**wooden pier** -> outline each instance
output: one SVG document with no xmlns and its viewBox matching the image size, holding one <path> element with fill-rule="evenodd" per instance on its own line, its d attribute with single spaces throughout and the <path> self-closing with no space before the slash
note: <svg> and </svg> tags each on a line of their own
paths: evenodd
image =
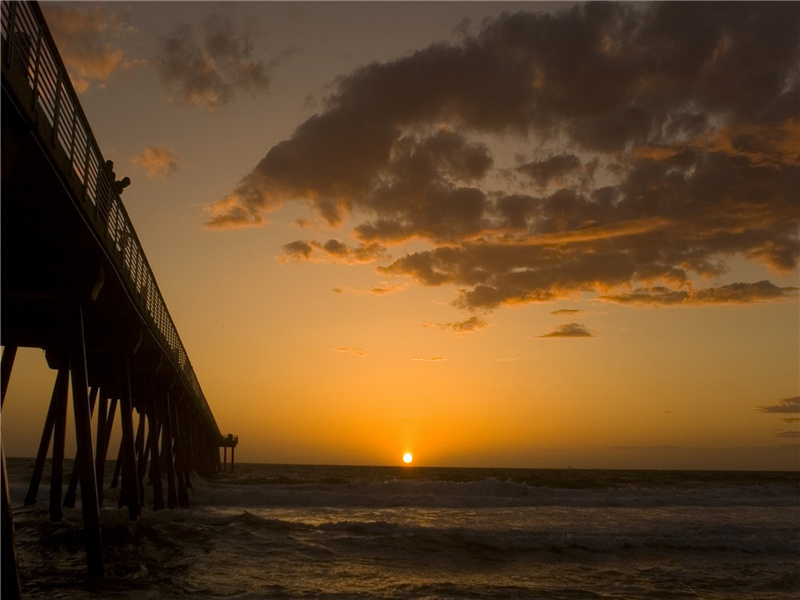
<svg viewBox="0 0 800 600">
<path fill-rule="evenodd" d="M 54 376 L 53 389 L 25 505 L 36 503 L 47 454 L 52 451 L 49 508 L 52 521 L 62 519 L 62 506 L 74 506 L 80 491 L 89 577 L 104 575 L 100 515 L 104 486 L 120 486 L 120 503 L 134 520 L 144 507 L 145 487 L 152 482 L 152 509 L 188 507 L 192 473 L 210 475 L 220 471 L 219 446 L 233 448 L 220 432 L 115 185 L 114 175 L 101 154 L 37 2 L 2 2 L 2 303 L 0 381 L 4 402 L 18 347 L 43 349 Z M 2 598 L 20 596 L 13 554 L 13 524 L 3 455 Z M 78 453 L 72 473 L 64 473 L 65 429 L 71 399 Z M 117 461 L 113 481 L 104 481 L 104 469 L 109 450 Z M 111 430 L 118 421 L 122 438 L 118 449 L 109 448 Z M 96 432 L 90 426 L 96 411 Z"/>
</svg>

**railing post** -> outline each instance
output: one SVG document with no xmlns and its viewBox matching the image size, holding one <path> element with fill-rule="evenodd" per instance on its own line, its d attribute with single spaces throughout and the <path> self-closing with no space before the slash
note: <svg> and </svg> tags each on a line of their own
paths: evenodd
<svg viewBox="0 0 800 600">
<path fill-rule="evenodd" d="M 37 38 L 36 53 L 34 67 L 34 77 L 32 87 L 31 106 L 31 110 L 35 111 L 38 98 L 38 86 L 41 58 L 41 52 L 43 33 L 43 23 L 39 23 Z"/>
<path fill-rule="evenodd" d="M 58 132 L 61 125 L 61 97 L 63 69 L 59 68 L 57 70 L 55 95 L 54 102 L 54 110 L 53 125 L 52 138 L 51 142 L 54 146 L 58 147 Z"/>
<path fill-rule="evenodd" d="M 15 2 L 9 2 L 8 4 L 10 12 L 9 17 L 5 53 L 6 66 L 10 68 L 13 62 L 13 57 L 15 30 L 16 25 L 17 9 L 19 3 Z"/>
</svg>

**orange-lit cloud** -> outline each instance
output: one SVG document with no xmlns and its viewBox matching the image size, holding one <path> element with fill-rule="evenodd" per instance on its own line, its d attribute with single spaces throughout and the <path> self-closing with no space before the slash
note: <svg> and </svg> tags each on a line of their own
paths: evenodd
<svg viewBox="0 0 800 600">
<path fill-rule="evenodd" d="M 486 321 L 476 316 L 473 316 L 463 321 L 440 323 L 427 323 L 423 325 L 426 327 L 430 327 L 444 331 L 454 332 L 458 334 L 463 333 L 468 333 L 484 329 L 487 325 Z"/>
<path fill-rule="evenodd" d="M 736 283 L 717 287 L 705 288 L 691 288 L 687 290 L 675 290 L 660 286 L 656 287 L 639 289 L 621 294 L 613 295 L 600 295 L 599 299 L 621 304 L 638 305 L 679 305 L 744 304 L 781 300 L 797 295 L 799 288 L 791 287 L 779 287 L 766 280 L 754 283 Z"/>
<path fill-rule="evenodd" d="M 574 322 L 558 326 L 548 333 L 537 337 L 546 338 L 579 338 L 594 337 L 594 333 L 584 325 Z"/>
<path fill-rule="evenodd" d="M 333 288 L 333 291 L 337 293 L 352 293 L 358 295 L 363 295 L 384 296 L 400 292 L 408 288 L 408 284 L 401 284 L 383 282 L 369 289 L 357 289 L 346 287 Z"/>
<path fill-rule="evenodd" d="M 349 354 L 360 357 L 364 357 L 367 356 L 366 352 L 356 348 L 346 347 L 339 347 L 334 349 L 335 352 Z"/>
<path fill-rule="evenodd" d="M 149 178 L 170 175 L 178 171 L 178 159 L 173 150 L 167 147 L 147 146 L 143 151 L 132 159 L 134 164 L 143 168 Z"/>
<path fill-rule="evenodd" d="M 335 262 L 350 264 L 357 264 L 370 263 L 385 259 L 388 255 L 386 249 L 379 244 L 374 243 L 368 244 L 360 244 L 355 247 L 351 247 L 337 239 L 330 239 L 324 243 L 316 240 L 300 240 L 284 245 L 283 254 L 280 258 L 281 262 L 296 261 Z"/>
<path fill-rule="evenodd" d="M 413 361 L 424 362 L 439 362 L 446 361 L 447 359 L 443 357 L 438 356 L 436 357 L 429 357 L 431 358 L 423 357 L 416 357 L 412 358 Z"/>
<path fill-rule="evenodd" d="M 93 84 L 100 87 L 116 72 L 130 68 L 142 62 L 127 60 L 124 52 L 109 39 L 132 32 L 131 28 L 123 23 L 116 15 L 109 12 L 100 4 L 84 5 L 68 5 L 44 2 L 41 6 L 52 34 L 58 45 L 61 56 L 70 74 L 70 78 L 76 91 L 80 93 L 86 92 Z"/>
<path fill-rule="evenodd" d="M 291 136 L 275 145 L 229 194 L 211 207 L 209 226 L 230 228 L 263 223 L 257 219 L 288 201 L 303 201 L 328 225 L 339 226 L 347 216 L 359 219 L 350 233 L 364 245 L 397 246 L 411 240 L 428 242 L 430 249 L 402 254 L 378 272 L 429 286 L 452 285 L 460 290 L 456 305 L 473 311 L 594 294 L 607 301 L 644 306 L 744 304 L 794 297 L 795 291 L 766 281 L 702 288 L 693 283 L 725 274 L 731 258 L 743 256 L 783 275 L 796 271 L 800 254 L 800 49 L 800 5 L 793 3 L 664 3 L 640 5 L 588 3 L 551 14 L 516 12 L 485 22 L 480 33 L 455 45 L 435 44 L 393 61 L 371 64 L 339 78 L 319 112 L 299 125 Z M 512 138 L 529 140 L 534 160 L 520 156 L 514 166 L 500 165 L 487 141 Z M 285 245 L 285 257 L 302 260 L 335 260 L 337 253 L 307 240 Z M 539 144 L 546 141 L 562 146 L 545 156 Z M 339 257 L 355 263 L 350 249 L 343 246 Z M 500 185 L 499 172 L 516 174 Z"/>
</svg>

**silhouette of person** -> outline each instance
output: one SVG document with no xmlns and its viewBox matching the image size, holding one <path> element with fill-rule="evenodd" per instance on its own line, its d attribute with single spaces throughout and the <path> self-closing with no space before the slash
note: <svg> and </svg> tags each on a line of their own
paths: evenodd
<svg viewBox="0 0 800 600">
<path fill-rule="evenodd" d="M 106 168 L 110 171 L 113 188 L 117 195 L 121 195 L 124 189 L 130 185 L 131 181 L 129 177 L 125 177 L 121 180 L 116 180 L 116 175 L 114 171 L 114 163 L 110 160 L 106 160 Z"/>
<path fill-rule="evenodd" d="M 131 182 L 129 177 L 124 177 L 122 180 L 114 182 L 114 189 L 117 194 L 121 195 L 124 189 L 129 186 Z"/>
</svg>

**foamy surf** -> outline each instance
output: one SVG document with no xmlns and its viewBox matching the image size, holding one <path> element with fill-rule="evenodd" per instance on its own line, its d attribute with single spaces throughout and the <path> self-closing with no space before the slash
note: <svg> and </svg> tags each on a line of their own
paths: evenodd
<svg viewBox="0 0 800 600">
<path fill-rule="evenodd" d="M 36 506 L 20 508 L 26 484 L 25 461 L 10 460 L 22 580 L 26 598 L 205 598 L 446 599 L 725 598 L 770 599 L 800 597 L 800 475 L 793 473 L 737 473 L 550 471 L 241 465 L 237 473 L 208 481 L 195 479 L 191 510 L 146 511 L 136 522 L 129 521 L 125 510 L 104 507 L 102 517 L 108 577 L 98 583 L 85 580 L 79 510 L 66 510 L 63 524 L 48 522 L 45 492 Z"/>
</svg>

